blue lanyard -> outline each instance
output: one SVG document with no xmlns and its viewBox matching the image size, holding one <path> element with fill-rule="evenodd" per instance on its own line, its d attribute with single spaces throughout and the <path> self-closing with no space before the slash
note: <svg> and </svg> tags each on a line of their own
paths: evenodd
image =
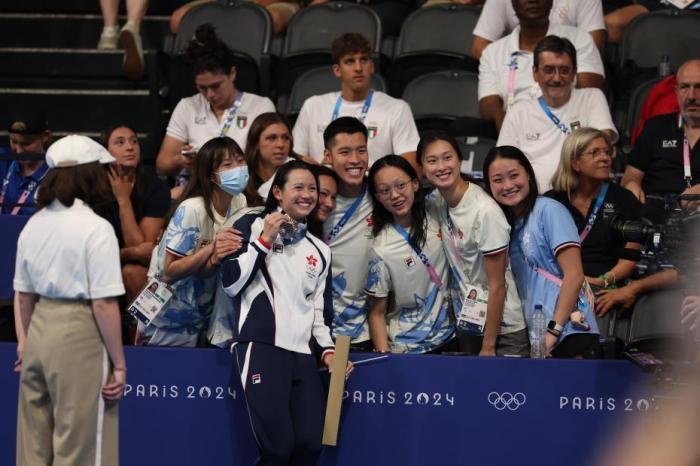
<svg viewBox="0 0 700 466">
<path fill-rule="evenodd" d="M 589 233 L 592 228 L 597 216 L 599 210 L 603 203 L 605 197 L 608 190 L 609 184 L 606 182 L 604 182 L 601 187 L 601 188 L 597 197 L 592 211 L 588 219 L 587 224 L 584 229 L 580 234 L 580 243 L 582 243 Z"/>
<path fill-rule="evenodd" d="M 226 136 L 232 124 L 234 118 L 238 112 L 241 105 L 244 92 L 237 91 L 232 107 L 229 109 L 223 125 L 221 130 L 220 137 Z"/>
<path fill-rule="evenodd" d="M 338 234 L 342 229 L 355 212 L 364 198 L 367 190 L 367 186 L 366 183 L 363 187 L 362 192 L 355 200 L 337 223 L 332 229 L 325 240 L 328 245 Z"/>
<path fill-rule="evenodd" d="M 10 180 L 12 172 L 15 166 L 16 162 L 17 161 L 12 161 L 8 167 L 8 169 L 5 177 L 3 181 L 2 188 L 0 192 L 0 204 L 4 203 L 4 198 L 6 194 Z"/>
<path fill-rule="evenodd" d="M 565 135 L 569 135 L 571 132 L 570 128 L 565 124 L 560 121 L 552 112 L 545 102 L 543 96 L 540 96 L 538 99 L 539 104 L 545 113 L 558 129 Z"/>
<path fill-rule="evenodd" d="M 370 108 L 373 98 L 374 90 L 370 89 L 367 97 L 363 105 L 361 113 L 358 118 L 360 122 L 364 123 L 366 117 Z M 340 93 L 336 101 L 332 115 L 331 120 L 332 121 L 336 120 L 339 116 L 339 113 L 342 102 L 342 93 Z"/>
<path fill-rule="evenodd" d="M 432 281 L 439 289 L 443 290 L 443 285 L 442 281 L 438 275 L 436 271 L 430 262 L 427 256 L 421 249 L 418 245 L 411 241 L 410 237 L 406 231 L 401 225 L 397 224 L 392 224 L 395 230 L 400 234 L 413 250 L 424 265 L 428 271 Z"/>
</svg>

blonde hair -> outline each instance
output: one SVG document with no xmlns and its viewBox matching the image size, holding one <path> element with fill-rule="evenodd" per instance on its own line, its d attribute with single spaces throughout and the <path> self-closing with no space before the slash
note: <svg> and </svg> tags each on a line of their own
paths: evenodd
<svg viewBox="0 0 700 466">
<path fill-rule="evenodd" d="M 599 138 L 603 138 L 610 149 L 611 143 L 609 137 L 604 131 L 588 127 L 584 127 L 575 131 L 567 137 L 564 141 L 561 152 L 560 160 L 556 171 L 552 178 L 551 183 L 554 190 L 566 192 L 568 197 L 571 197 L 571 193 L 577 189 L 579 180 L 578 174 L 572 167 L 572 162 L 580 157 L 590 143 Z"/>
</svg>

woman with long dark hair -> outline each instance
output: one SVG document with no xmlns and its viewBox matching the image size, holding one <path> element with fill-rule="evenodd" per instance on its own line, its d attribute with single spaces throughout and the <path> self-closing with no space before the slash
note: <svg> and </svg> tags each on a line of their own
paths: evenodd
<svg viewBox="0 0 700 466">
<path fill-rule="evenodd" d="M 370 299 L 369 330 L 374 347 L 377 352 L 424 353 L 440 351 L 453 338 L 455 329 L 449 310 L 448 290 L 449 268 L 439 236 L 439 224 L 426 214 L 424 196 L 420 189 L 418 176 L 410 164 L 402 156 L 388 155 L 376 161 L 370 170 L 368 182 L 374 206 L 372 215 L 374 239 L 370 255 L 365 290 Z M 389 296 L 393 296 L 392 313 L 387 313 L 390 308 Z"/>
<path fill-rule="evenodd" d="M 525 313 L 530 325 L 536 304 L 540 305 L 547 321 L 545 339 L 545 354 L 550 354 L 554 357 L 573 357 L 592 358 L 597 357 L 599 350 L 599 336 L 591 301 L 580 298 L 584 278 L 578 233 L 570 214 L 560 203 L 548 198 L 538 196 L 537 182 L 532 166 L 521 150 L 511 146 L 500 146 L 490 150 L 484 162 L 484 174 L 487 192 L 500 204 L 513 229 L 510 245 L 510 259 L 520 297 L 524 304 Z"/>
<path fill-rule="evenodd" d="M 167 220 L 168 226 L 159 245 L 156 259 L 149 274 L 169 284 L 174 290 L 172 298 L 164 307 L 158 316 L 147 325 L 140 322 L 137 331 L 136 343 L 160 346 L 196 346 L 208 326 L 213 307 L 217 281 L 215 274 L 222 259 L 240 247 L 241 237 L 232 228 L 224 228 L 225 221 L 246 205 L 242 192 L 248 182 L 248 172 L 241 149 L 232 139 L 225 137 L 210 139 L 199 151 L 191 178 Z"/>
<path fill-rule="evenodd" d="M 17 438 L 17 465 L 69 464 L 78 466 L 118 464 L 118 403 L 126 384 L 126 364 L 121 339 L 119 308 L 117 298 L 125 292 L 120 271 L 118 242 L 109 223 L 93 211 L 110 205 L 112 198 L 108 179 L 102 164 L 113 163 L 114 159 L 105 148 L 87 137 L 74 135 L 57 140 L 47 151 L 46 160 L 50 169 L 38 189 L 37 202 L 40 209 L 27 223 L 18 240 L 14 285 L 18 298 L 15 316 L 18 343 L 15 370 L 21 372 L 20 378 Z"/>
<path fill-rule="evenodd" d="M 109 220 L 113 226 L 119 242 L 122 265 L 122 274 L 126 291 L 126 299 L 129 303 L 141 290 L 147 281 L 147 272 L 153 248 L 156 243 L 164 224 L 164 218 L 170 207 L 170 196 L 166 185 L 151 171 L 146 170 L 143 166 L 139 141 L 135 130 L 126 124 L 119 124 L 106 129 L 102 134 L 102 143 L 117 161 L 107 167 L 111 187 L 115 200 Z"/>
<path fill-rule="evenodd" d="M 452 272 L 453 310 L 456 316 L 460 350 L 469 354 L 478 354 L 484 356 L 507 355 L 529 356 L 529 341 L 521 303 L 514 281 L 512 272 L 507 264 L 507 254 L 510 241 L 510 226 L 498 205 L 484 190 L 461 174 L 462 155 L 458 144 L 447 132 L 430 132 L 425 134 L 418 145 L 417 159 L 427 180 L 437 189 L 427 198 L 428 209 L 440 223 L 441 238 Z"/>
<path fill-rule="evenodd" d="M 286 118 L 281 114 L 274 112 L 260 114 L 253 122 L 248 133 L 245 153 L 246 161 L 250 169 L 251 175 L 245 193 L 249 206 L 263 205 L 268 195 L 273 176 L 278 168 L 290 160 L 296 158 L 292 151 L 292 137 L 291 128 Z"/>
<path fill-rule="evenodd" d="M 256 464 L 314 466 L 320 450 L 323 423 L 323 394 L 316 361 L 309 348 L 312 337 L 321 349 L 321 362 L 331 368 L 334 346 L 329 327 L 324 324 L 325 288 L 330 265 L 330 249 L 324 242 L 308 231 L 306 221 L 315 207 L 318 199 L 318 177 L 306 162 L 292 161 L 279 168 L 273 180 L 272 187 L 263 212 L 243 215 L 234 225 L 244 238 L 243 247 L 223 262 L 222 273 L 224 290 L 234 303 L 229 325 L 232 331 L 231 346 L 241 378 L 252 426 L 261 451 Z"/>
</svg>

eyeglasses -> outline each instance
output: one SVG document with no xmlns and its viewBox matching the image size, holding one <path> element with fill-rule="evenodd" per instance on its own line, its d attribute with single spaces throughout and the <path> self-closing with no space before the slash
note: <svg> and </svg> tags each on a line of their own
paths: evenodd
<svg viewBox="0 0 700 466">
<path fill-rule="evenodd" d="M 597 148 L 592 150 L 583 152 L 581 155 L 590 155 L 593 159 L 613 157 L 615 153 L 614 149 L 610 148 Z"/>
<path fill-rule="evenodd" d="M 391 186 L 383 186 L 376 191 L 377 195 L 380 199 L 386 199 L 390 198 L 393 190 L 401 194 L 405 193 L 410 183 L 410 180 L 406 181 L 399 181 L 395 183 Z"/>
<path fill-rule="evenodd" d="M 557 71 L 561 77 L 567 77 L 572 74 L 573 70 L 572 66 L 558 66 L 560 67 L 550 65 L 542 66 L 542 72 L 546 75 L 554 75 Z"/>
</svg>

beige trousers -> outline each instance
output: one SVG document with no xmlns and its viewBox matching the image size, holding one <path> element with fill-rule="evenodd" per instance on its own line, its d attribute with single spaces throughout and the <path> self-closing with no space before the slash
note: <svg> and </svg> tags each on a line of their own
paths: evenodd
<svg viewBox="0 0 700 466">
<path fill-rule="evenodd" d="M 23 358 L 19 393 L 17 439 L 17 466 L 118 466 L 118 403 L 106 403 L 101 395 L 101 388 L 110 371 L 109 360 L 89 304 L 82 302 L 41 298 L 36 304 L 29 327 Z"/>
</svg>

